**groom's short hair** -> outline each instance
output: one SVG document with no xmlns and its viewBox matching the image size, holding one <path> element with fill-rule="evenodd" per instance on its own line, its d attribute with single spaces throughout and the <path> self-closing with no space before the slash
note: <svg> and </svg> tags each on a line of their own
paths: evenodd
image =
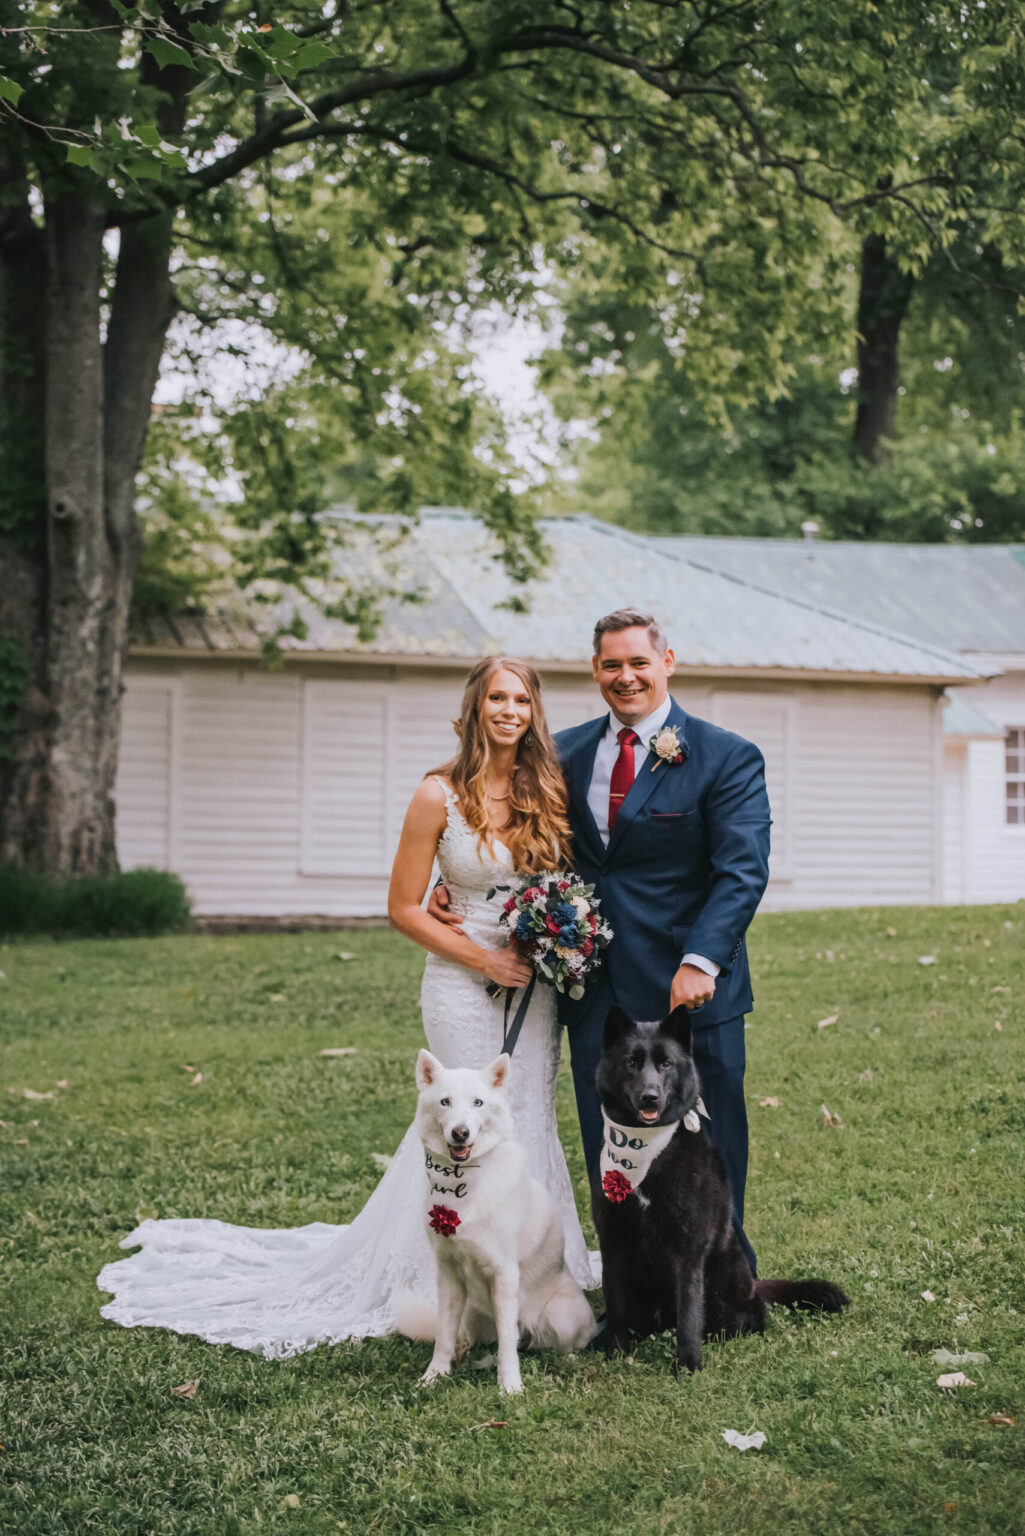
<svg viewBox="0 0 1025 1536">
<path fill-rule="evenodd" d="M 647 631 L 649 640 L 653 648 L 661 655 L 668 649 L 668 644 L 664 631 L 654 616 L 636 608 L 626 607 L 614 611 L 599 619 L 595 625 L 593 637 L 593 648 L 595 656 L 600 655 L 602 637 L 606 633 L 619 631 L 635 627 L 644 627 Z"/>
</svg>

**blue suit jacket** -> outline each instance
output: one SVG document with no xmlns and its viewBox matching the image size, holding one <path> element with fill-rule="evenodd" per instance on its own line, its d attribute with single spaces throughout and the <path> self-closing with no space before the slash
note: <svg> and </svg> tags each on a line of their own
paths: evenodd
<svg viewBox="0 0 1025 1536">
<path fill-rule="evenodd" d="M 596 752 L 608 715 L 559 733 L 555 738 L 568 786 L 575 871 L 593 884 L 614 937 L 604 955 L 605 980 L 618 1004 L 634 1019 L 657 1019 L 667 1014 L 672 978 L 686 952 L 699 953 L 722 966 L 713 999 L 693 1016 L 696 1028 L 741 1015 L 753 1006 L 744 936 L 767 883 L 770 818 L 762 755 L 751 742 L 686 713 L 673 701 L 667 725 L 677 727 L 685 761 L 656 767 L 651 753 L 639 760 L 634 782 L 620 809 L 606 850 L 586 798 Z M 560 995 L 560 1015 L 570 1027 L 589 1010 L 591 993 L 577 1003 Z"/>
</svg>

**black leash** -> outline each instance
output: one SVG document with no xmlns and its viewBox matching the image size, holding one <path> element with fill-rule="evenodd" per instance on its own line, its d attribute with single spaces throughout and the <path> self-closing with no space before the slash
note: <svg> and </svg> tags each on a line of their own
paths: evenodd
<svg viewBox="0 0 1025 1536">
<path fill-rule="evenodd" d="M 518 1005 L 511 1024 L 509 1022 L 509 1014 L 513 996 L 517 988 L 507 988 L 506 993 L 504 1024 L 503 1054 L 512 1055 L 524 1022 L 537 978 L 535 971 L 523 990 L 523 995 Z"/>
</svg>

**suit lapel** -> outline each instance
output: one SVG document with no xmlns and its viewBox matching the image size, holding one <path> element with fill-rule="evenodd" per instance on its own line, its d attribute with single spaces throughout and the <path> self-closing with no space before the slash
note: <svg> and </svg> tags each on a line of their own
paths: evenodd
<svg viewBox="0 0 1025 1536">
<path fill-rule="evenodd" d="M 669 765 L 660 763 L 656 768 L 657 761 L 649 751 L 638 765 L 633 783 L 616 818 L 608 846 L 608 855 L 612 854 L 620 843 L 628 828 L 661 780 L 663 775 L 681 772 L 686 764 Z M 685 733 L 687 715 L 673 700 L 664 728 L 676 726 L 685 761 L 689 751 Z"/>
<path fill-rule="evenodd" d="M 604 847 L 600 833 L 588 803 L 588 791 L 597 749 L 607 724 L 607 715 L 589 724 L 572 754 L 568 766 L 570 795 L 577 809 L 577 820 L 583 836 L 592 844 L 592 854 L 599 862 L 604 856 Z"/>
</svg>

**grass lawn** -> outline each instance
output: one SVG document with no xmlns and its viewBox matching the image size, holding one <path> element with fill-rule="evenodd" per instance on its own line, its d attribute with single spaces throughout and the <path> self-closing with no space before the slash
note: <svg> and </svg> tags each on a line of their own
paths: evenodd
<svg viewBox="0 0 1025 1536">
<path fill-rule="evenodd" d="M 825 1274 L 846 1288 L 854 1304 L 842 1320 L 775 1315 L 765 1336 L 707 1346 L 701 1375 L 673 1381 L 668 1338 L 643 1343 L 634 1361 L 527 1356 L 524 1399 L 501 1400 L 493 1373 L 466 1366 L 430 1390 L 416 1385 L 430 1350 L 398 1338 L 325 1348 L 279 1363 L 160 1331 L 123 1329 L 100 1319 L 95 1275 L 142 1211 L 272 1226 L 350 1219 L 377 1181 L 373 1152 L 392 1152 L 411 1116 L 421 955 L 392 933 L 10 944 L 0 949 L 0 1531 L 55 1533 L 498 1532 L 782 1536 L 1012 1532 L 1025 1529 L 1025 1176 L 1025 905 L 1004 908 L 871 910 L 761 917 L 751 936 L 758 1006 L 747 1035 L 752 1154 L 748 1225 L 764 1274 Z M 937 1389 L 937 1348 L 987 1356 L 963 1367 L 976 1384 L 951 1393 Z M 565 1142 L 586 1210 L 570 1080 L 564 1063 L 559 1107 Z M 765 1448 L 739 1453 L 721 1439 L 723 1429 L 765 1431 Z M 192 1401 L 171 1395 L 172 1386 L 200 1378 Z M 355 1055 L 324 1059 L 321 1048 L 347 1045 Z"/>
</svg>

